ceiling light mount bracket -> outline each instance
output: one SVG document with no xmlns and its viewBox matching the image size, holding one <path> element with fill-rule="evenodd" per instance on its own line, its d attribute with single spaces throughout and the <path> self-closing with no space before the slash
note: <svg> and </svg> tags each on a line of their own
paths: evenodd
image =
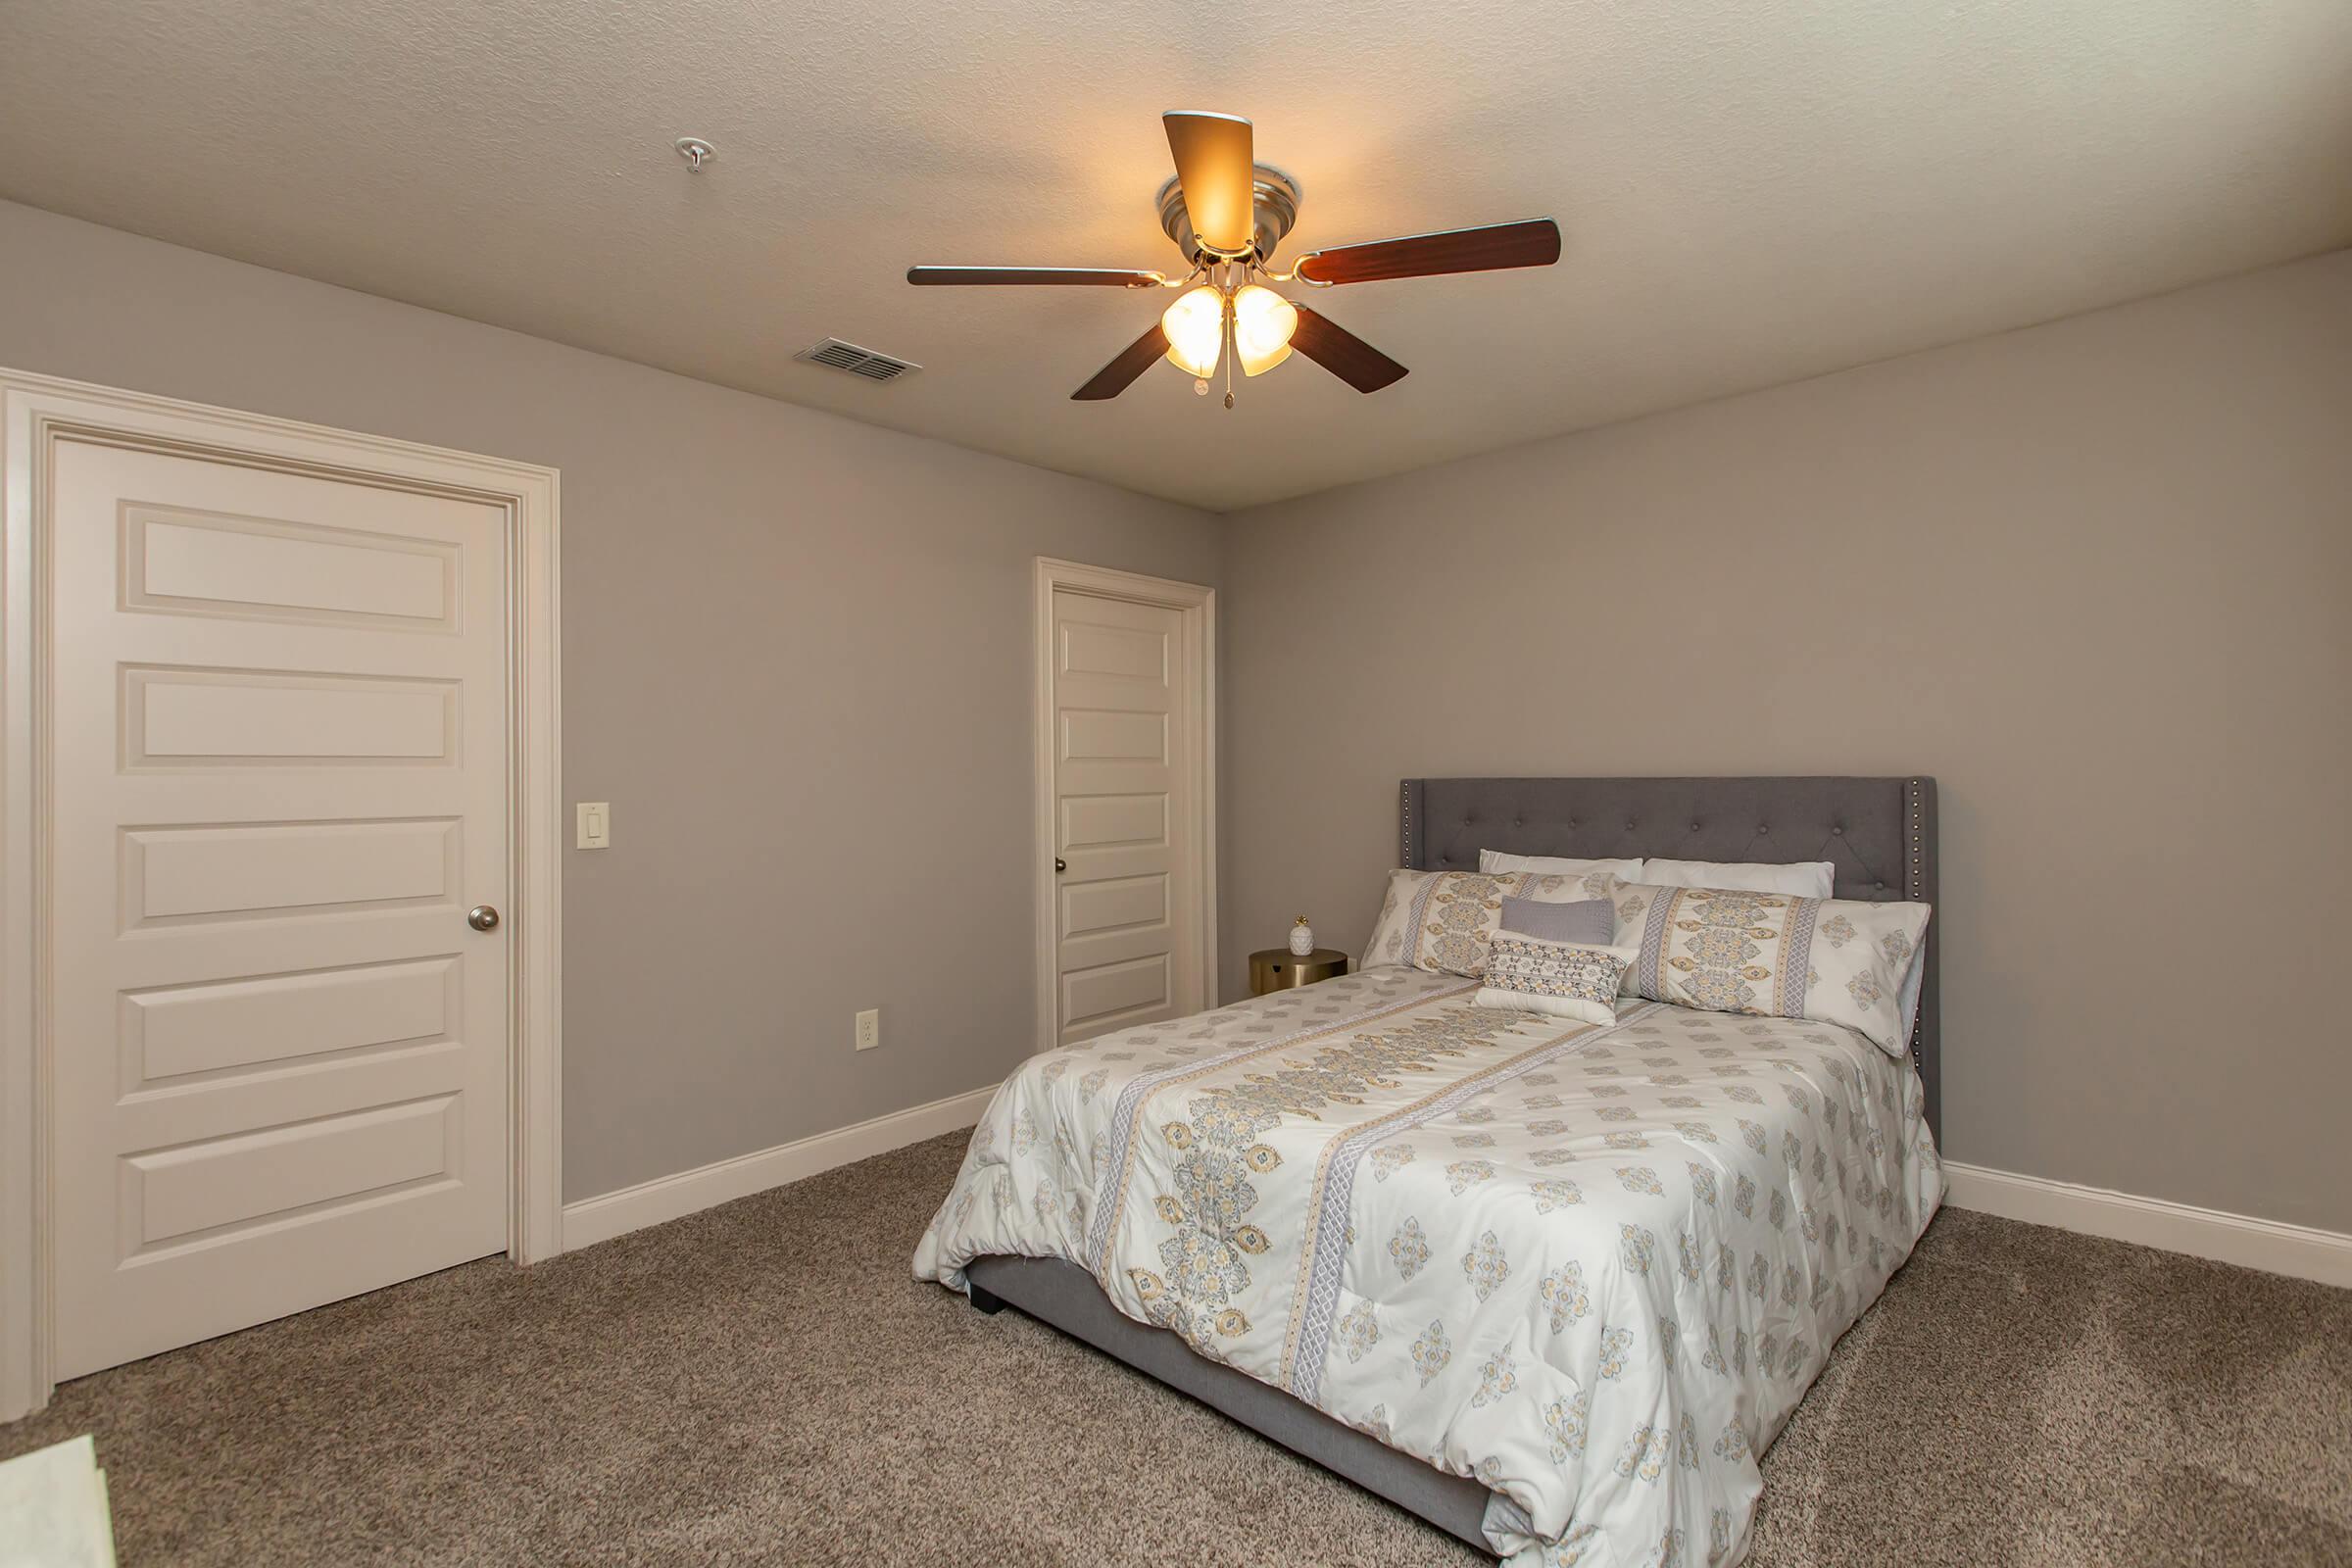
<svg viewBox="0 0 2352 1568">
<path fill-rule="evenodd" d="M 1155 203 L 1162 228 L 1189 262 L 1201 263 L 1219 261 L 1262 261 L 1269 259 L 1296 222 L 1303 192 L 1296 178 L 1272 165 L 1254 164 L 1252 170 L 1254 226 L 1251 246 L 1247 250 L 1226 255 L 1207 246 L 1195 235 L 1178 179 L 1171 177 L 1160 186 Z"/>
<path fill-rule="evenodd" d="M 707 164 L 714 161 L 716 157 L 716 148 L 702 137 L 682 136 L 673 143 L 674 150 L 688 163 L 691 172 L 699 173 Z"/>
</svg>

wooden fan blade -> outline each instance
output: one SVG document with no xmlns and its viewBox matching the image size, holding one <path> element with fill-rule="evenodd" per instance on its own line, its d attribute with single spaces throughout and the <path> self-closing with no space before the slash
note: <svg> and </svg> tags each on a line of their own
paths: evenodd
<svg viewBox="0 0 2352 1568">
<path fill-rule="evenodd" d="M 1115 398 L 1137 379 L 1155 361 L 1166 354 L 1170 345 L 1164 330 L 1157 321 L 1152 327 L 1072 395 L 1072 401 L 1098 401 Z"/>
<path fill-rule="evenodd" d="M 1561 239 L 1555 220 L 1539 220 L 1415 235 L 1308 253 L 1294 266 L 1295 274 L 1315 283 L 1342 284 L 1375 280 L 1554 265 L 1561 257 Z"/>
<path fill-rule="evenodd" d="M 958 267 L 917 266 L 908 268 L 906 277 L 910 284 L 935 286 L 950 285 L 1068 285 L 1117 286 L 1132 288 L 1154 287 L 1166 282 L 1163 273 L 1150 270 L 1026 267 Z"/>
<path fill-rule="evenodd" d="M 1194 233 L 1203 246 L 1221 254 L 1241 255 L 1252 246 L 1255 232 L 1252 126 L 1248 119 L 1205 112 L 1178 111 L 1163 114 L 1163 123 Z"/>
<path fill-rule="evenodd" d="M 1348 330 L 1304 305 L 1296 305 L 1298 318 L 1290 346 L 1317 363 L 1361 393 L 1371 393 L 1391 385 L 1409 372 L 1403 367 Z"/>
</svg>

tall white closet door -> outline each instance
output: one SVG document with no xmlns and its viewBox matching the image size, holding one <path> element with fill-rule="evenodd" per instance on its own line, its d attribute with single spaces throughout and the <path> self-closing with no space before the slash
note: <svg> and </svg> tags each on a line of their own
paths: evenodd
<svg viewBox="0 0 2352 1568">
<path fill-rule="evenodd" d="M 508 902 L 509 846 L 506 514 L 490 506 L 183 456 L 64 441 L 52 476 L 52 1150 L 57 1375 L 74 1376 L 506 1249 L 508 1238 L 510 1005 L 506 924 L 476 930 L 468 911 Z"/>
</svg>

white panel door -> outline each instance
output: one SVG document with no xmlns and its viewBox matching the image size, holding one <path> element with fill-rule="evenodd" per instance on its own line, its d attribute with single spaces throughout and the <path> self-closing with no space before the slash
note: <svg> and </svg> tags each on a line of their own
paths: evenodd
<svg viewBox="0 0 2352 1568">
<path fill-rule="evenodd" d="M 1193 1010 L 1201 990 L 1196 837 L 1200 831 L 1191 703 L 1181 660 L 1181 612 L 1057 588 L 1053 594 L 1052 638 L 1054 849 L 1061 868 L 1054 879 L 1056 1040 L 1061 1044 Z"/>
<path fill-rule="evenodd" d="M 509 1223 L 509 928 L 472 930 L 467 910 L 509 901 L 506 514 L 488 505 L 69 440 L 57 445 L 53 482 L 53 1016 L 51 1022 L 56 1375 L 68 1378 L 505 1250 Z"/>
</svg>

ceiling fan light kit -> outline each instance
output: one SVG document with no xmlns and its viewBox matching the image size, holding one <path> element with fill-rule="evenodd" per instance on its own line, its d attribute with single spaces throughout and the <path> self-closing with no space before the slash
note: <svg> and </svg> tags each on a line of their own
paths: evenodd
<svg viewBox="0 0 2352 1568">
<path fill-rule="evenodd" d="M 1213 375 L 1219 362 L 1225 329 L 1226 306 L 1221 291 L 1205 283 L 1179 296 L 1162 315 L 1161 327 L 1169 343 L 1165 358 L 1204 384 Z"/>
<path fill-rule="evenodd" d="M 1550 218 L 1429 233 L 1303 253 L 1286 273 L 1270 270 L 1271 259 L 1296 222 L 1302 198 L 1298 182 L 1282 171 L 1254 161 L 1251 122 L 1239 117 L 1200 111 L 1173 111 L 1162 116 L 1176 174 L 1161 186 L 1156 203 L 1162 227 L 1188 264 L 1179 278 L 1155 270 L 1029 267 L 912 267 L 906 276 L 914 285 L 1063 285 L 1183 289 L 1152 326 L 1072 396 L 1077 402 L 1113 399 L 1163 356 L 1193 378 L 1201 395 L 1221 366 L 1227 377 L 1224 407 L 1233 408 L 1232 366 L 1252 377 L 1278 367 L 1296 350 L 1364 394 L 1400 380 L 1407 368 L 1319 314 L 1281 295 L 1271 284 L 1295 282 L 1315 288 L 1380 280 L 1554 265 L 1562 253 L 1558 228 Z"/>
<path fill-rule="evenodd" d="M 1237 289 L 1230 300 L 1231 333 L 1235 354 L 1246 375 L 1253 377 L 1287 361 L 1299 318 L 1298 309 L 1271 288 L 1251 282 Z"/>
</svg>

